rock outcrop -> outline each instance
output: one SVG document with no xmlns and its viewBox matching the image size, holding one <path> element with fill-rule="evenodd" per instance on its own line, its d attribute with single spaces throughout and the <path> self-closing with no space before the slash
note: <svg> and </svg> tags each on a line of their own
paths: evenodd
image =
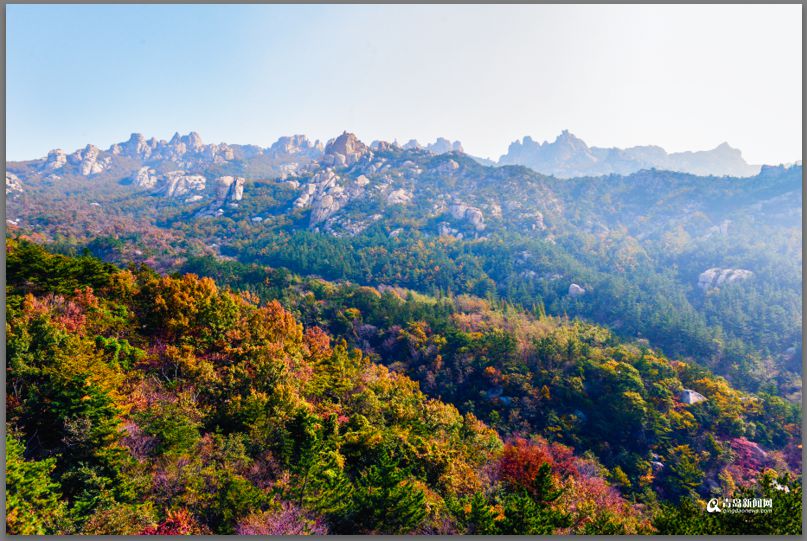
<svg viewBox="0 0 807 541">
<path fill-rule="evenodd" d="M 331 169 L 327 168 L 316 173 L 312 178 L 310 182 L 302 186 L 302 193 L 294 202 L 295 208 L 311 208 L 310 226 L 314 227 L 326 220 L 346 205 L 350 198 L 348 191 L 341 183 L 342 178 Z M 356 181 L 349 184 L 349 189 L 353 194 L 357 187 Z"/>
<path fill-rule="evenodd" d="M 305 135 L 297 135 L 280 137 L 269 149 L 269 153 L 276 155 L 303 155 L 317 157 L 323 153 L 323 145 L 318 141 L 312 143 Z"/>
<path fill-rule="evenodd" d="M 329 143 L 325 148 L 325 152 L 324 161 L 328 162 L 332 165 L 341 166 L 351 165 L 357 162 L 364 155 L 371 153 L 371 150 L 352 133 L 345 132 Z"/>
<path fill-rule="evenodd" d="M 133 184 L 139 188 L 150 189 L 156 187 L 159 179 L 156 173 L 156 170 L 148 167 L 149 166 L 145 166 L 140 168 L 133 178 Z"/>
<path fill-rule="evenodd" d="M 68 163 L 77 167 L 78 173 L 83 176 L 89 176 L 101 173 L 111 160 L 107 157 L 102 158 L 100 149 L 89 143 L 84 149 L 78 150 L 67 157 Z"/>
<path fill-rule="evenodd" d="M 311 208 L 310 225 L 314 226 L 324 221 L 339 210 L 347 200 L 347 196 L 340 190 L 331 190 L 315 200 Z"/>
<path fill-rule="evenodd" d="M 141 134 L 133 132 L 128 141 L 112 145 L 107 152 L 112 155 L 125 157 L 142 161 L 153 161 L 164 160 L 173 161 L 184 166 L 201 161 L 206 161 L 214 163 L 224 163 L 235 158 L 235 149 L 228 144 L 205 144 L 199 134 L 194 131 L 186 135 L 175 133 L 169 141 L 152 139 L 147 139 Z"/>
<path fill-rule="evenodd" d="M 236 202 L 242 199 L 244 190 L 245 178 L 241 177 L 223 176 L 218 178 L 214 181 L 215 193 L 215 201 L 222 204 Z"/>
<path fill-rule="evenodd" d="M 60 169 L 67 163 L 67 154 L 61 149 L 54 149 L 49 152 L 45 160 L 43 168 L 44 170 L 49 171 Z"/>
<path fill-rule="evenodd" d="M 206 187 L 206 178 L 201 175 L 189 175 L 180 170 L 166 173 L 163 178 L 155 193 L 170 198 L 178 198 L 196 192 L 204 191 Z"/>
<path fill-rule="evenodd" d="M 484 216 L 482 212 L 479 208 L 470 206 L 460 203 L 454 203 L 447 208 L 452 217 L 456 220 L 461 220 L 466 222 L 472 226 L 478 231 L 481 231 L 485 229 Z"/>
<path fill-rule="evenodd" d="M 583 296 L 587 292 L 584 288 L 579 285 L 575 283 L 571 283 L 568 289 L 568 296 L 574 298 Z"/>
<path fill-rule="evenodd" d="M 703 395 L 693 390 L 685 389 L 679 393 L 678 399 L 683 403 L 689 405 L 698 403 L 707 400 Z"/>
<path fill-rule="evenodd" d="M 22 193 L 24 191 L 22 183 L 18 176 L 10 172 L 6 172 L 6 177 L 5 188 L 7 197 L 10 196 Z"/>
<path fill-rule="evenodd" d="M 406 190 L 402 189 L 398 189 L 393 191 L 388 194 L 386 199 L 387 203 L 392 205 L 405 204 L 409 203 L 413 199 L 413 194 Z"/>
<path fill-rule="evenodd" d="M 235 207 L 243 197 L 245 178 L 241 177 L 227 176 L 222 176 L 217 178 L 210 183 L 210 188 L 213 193 L 213 198 L 209 205 L 198 212 L 197 216 L 219 216 L 224 212 L 223 208 L 228 206 Z M 203 199 L 203 197 L 196 195 L 186 199 L 186 202 L 193 202 Z"/>
<path fill-rule="evenodd" d="M 723 285 L 737 282 L 753 278 L 754 274 L 751 270 L 742 269 L 722 268 L 715 267 L 706 270 L 698 276 L 698 287 L 704 291 L 709 291 L 713 289 L 718 288 Z"/>
<path fill-rule="evenodd" d="M 148 142 L 142 134 L 136 133 L 132 133 L 129 139 L 125 142 L 112 145 L 108 150 L 114 155 L 121 155 L 142 160 L 148 160 L 158 143 L 153 138 Z"/>
</svg>

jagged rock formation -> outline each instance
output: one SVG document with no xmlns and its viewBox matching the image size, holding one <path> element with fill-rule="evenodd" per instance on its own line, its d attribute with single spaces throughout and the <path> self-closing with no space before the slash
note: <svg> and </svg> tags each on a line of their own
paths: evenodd
<svg viewBox="0 0 807 541">
<path fill-rule="evenodd" d="M 712 179 L 708 182 L 693 176 L 648 170 L 625 177 L 613 175 L 593 181 L 587 178 L 558 181 L 521 168 L 480 166 L 478 161 L 458 151 L 458 145 L 442 138 L 423 149 L 415 141 L 404 145 L 375 141 L 371 148 L 347 131 L 324 146 L 301 135 L 282 137 L 268 148 L 251 145 L 205 144 L 199 135 L 193 132 L 164 141 L 133 134 L 128 140 L 103 151 L 90 144 L 70 155 L 57 148 L 41 159 L 7 164 L 10 171 L 25 185 L 27 195 L 55 189 L 87 194 L 109 201 L 135 190 L 164 199 L 151 200 L 148 204 L 171 205 L 197 204 L 197 216 L 224 214 L 252 189 L 246 180 L 255 180 L 257 185 L 274 182 L 292 192 L 288 210 L 308 209 L 308 227 L 332 234 L 354 234 L 376 220 L 371 217 L 387 206 L 401 206 L 400 212 L 427 226 L 428 234 L 466 235 L 494 234 L 503 228 L 531 232 L 551 241 L 560 228 L 571 226 L 598 235 L 624 226 L 636 239 L 656 238 L 680 226 L 688 235 L 700 238 L 711 235 L 727 236 L 740 216 L 750 213 L 789 224 L 801 220 L 801 195 L 795 168 L 765 167 L 757 180 Z M 602 163 L 598 151 L 566 132 L 550 145 L 555 166 L 587 169 Z M 715 203 L 724 183 L 729 183 L 744 196 L 732 198 L 730 206 Z M 601 200 L 612 197 L 619 205 L 592 206 L 586 202 Z M 649 157 L 666 155 L 655 147 L 643 147 Z M 706 277 L 702 289 L 713 287 Z M 728 279 L 714 276 L 715 285 Z M 436 155 L 450 147 L 451 154 Z M 586 208 L 579 213 L 579 200 Z"/>
<path fill-rule="evenodd" d="M 134 185 L 140 188 L 151 189 L 157 185 L 159 179 L 156 174 L 156 170 L 145 165 L 144 167 L 140 168 L 134 177 L 133 180 Z"/>
<path fill-rule="evenodd" d="M 565 129 L 553 142 L 538 143 L 528 136 L 511 144 L 507 153 L 500 158 L 499 165 L 523 165 L 542 173 L 563 178 L 617 174 L 625 175 L 644 169 L 652 168 L 684 172 L 700 175 L 731 176 L 751 176 L 757 174 L 761 168 L 746 163 L 742 157 L 741 152 L 724 143 L 709 151 L 669 153 L 659 146 L 640 146 L 624 149 L 591 147 Z"/>
<path fill-rule="evenodd" d="M 405 149 L 420 149 L 428 151 L 434 154 L 443 154 L 449 152 L 464 152 L 462 145 L 460 141 L 454 141 L 453 143 L 447 139 L 439 136 L 433 144 L 421 145 L 417 140 L 412 139 L 402 146 Z"/>
<path fill-rule="evenodd" d="M 224 213 L 223 208 L 227 206 L 236 207 L 243 197 L 245 178 L 241 177 L 226 176 L 222 176 L 215 179 L 210 185 L 213 192 L 213 199 L 206 208 L 204 208 L 197 213 L 198 216 L 218 216 Z"/>
<path fill-rule="evenodd" d="M 216 191 L 216 201 L 222 202 L 237 202 L 242 200 L 245 181 L 244 177 L 223 176 L 216 179 L 214 184 Z"/>
<path fill-rule="evenodd" d="M 22 183 L 18 176 L 12 173 L 6 172 L 6 182 L 5 186 L 6 192 L 6 196 L 9 197 L 19 194 L 23 193 L 23 188 Z"/>
<path fill-rule="evenodd" d="M 326 163 L 337 166 L 345 166 L 354 164 L 363 156 L 373 151 L 357 138 L 355 134 L 344 132 L 340 136 L 326 145 L 323 160 Z"/>
<path fill-rule="evenodd" d="M 128 141 L 113 145 L 108 149 L 109 154 L 145 161 L 167 160 L 187 164 L 202 160 L 217 163 L 222 163 L 234 159 L 235 150 L 228 144 L 204 144 L 200 135 L 195 132 L 182 136 L 176 132 L 169 142 L 162 140 L 158 141 L 154 138 L 146 140 L 142 134 L 133 133 Z"/>
<path fill-rule="evenodd" d="M 88 176 L 101 173 L 110 162 L 110 157 L 101 157 L 101 150 L 89 143 L 84 149 L 78 150 L 67 157 L 67 161 L 72 165 L 76 166 L 79 173 L 83 176 Z M 57 160 L 59 159 L 57 153 Z"/>
<path fill-rule="evenodd" d="M 698 282 L 698 287 L 705 291 L 709 291 L 713 289 L 718 288 L 722 285 L 746 280 L 754 276 L 754 272 L 744 269 L 718 268 L 716 267 L 708 269 L 699 275 Z"/>
<path fill-rule="evenodd" d="M 179 170 L 166 173 L 161 179 L 160 184 L 156 189 L 155 194 L 162 195 L 169 198 L 179 198 L 188 194 L 205 190 L 206 186 L 206 178 L 201 175 L 189 175 L 184 171 Z"/>
<path fill-rule="evenodd" d="M 61 149 L 54 149 L 49 152 L 42 167 L 45 170 L 50 171 L 60 169 L 67 163 L 67 154 Z"/>
<path fill-rule="evenodd" d="M 268 149 L 268 153 L 279 155 L 283 154 L 288 155 L 305 155 L 313 157 L 318 157 L 322 155 L 323 151 L 323 146 L 319 141 L 311 142 L 305 135 L 282 136 Z"/>
<path fill-rule="evenodd" d="M 312 227 L 316 226 L 326 220 L 344 206 L 348 201 L 350 196 L 344 185 L 340 182 L 342 178 L 331 169 L 327 168 L 316 173 L 307 184 L 303 186 L 303 192 L 294 202 L 295 208 L 311 208 L 309 222 Z"/>
</svg>

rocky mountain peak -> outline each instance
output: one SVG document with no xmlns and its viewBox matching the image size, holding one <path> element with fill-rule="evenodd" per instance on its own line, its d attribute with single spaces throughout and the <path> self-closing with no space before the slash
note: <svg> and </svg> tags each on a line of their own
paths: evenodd
<svg viewBox="0 0 807 541">
<path fill-rule="evenodd" d="M 203 141 L 201 137 L 198 133 L 194 131 L 185 136 L 183 136 L 179 139 L 187 145 L 189 149 L 197 150 L 201 149 L 204 145 Z"/>
<path fill-rule="evenodd" d="M 296 135 L 280 137 L 269 149 L 272 153 L 292 154 L 307 153 L 311 151 L 322 152 L 322 144 L 318 141 L 312 143 L 305 135 L 297 134 Z"/>
<path fill-rule="evenodd" d="M 358 139 L 356 135 L 345 131 L 338 137 L 327 144 L 325 148 L 325 154 L 334 165 L 349 165 L 356 162 L 363 156 L 371 152 L 369 148 L 362 142 Z"/>
<path fill-rule="evenodd" d="M 50 151 L 45 159 L 44 170 L 53 170 L 62 168 L 67 162 L 67 155 L 65 151 L 61 149 L 54 149 Z"/>
<path fill-rule="evenodd" d="M 345 131 L 333 141 L 329 142 L 325 149 L 325 153 L 328 154 L 340 153 L 344 155 L 350 154 L 361 153 L 368 150 L 368 147 L 358 139 L 356 135 Z"/>
<path fill-rule="evenodd" d="M 554 142 L 555 145 L 563 145 L 571 148 L 575 150 L 588 150 L 588 145 L 584 141 L 568 131 L 564 129 Z"/>
</svg>

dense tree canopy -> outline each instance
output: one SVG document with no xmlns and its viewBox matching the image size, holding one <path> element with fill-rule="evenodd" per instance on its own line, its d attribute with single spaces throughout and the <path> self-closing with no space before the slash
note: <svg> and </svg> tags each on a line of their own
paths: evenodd
<svg viewBox="0 0 807 541">
<path fill-rule="evenodd" d="M 196 274 L 160 275 L 145 267 L 122 270 L 88 257 L 59 256 L 27 241 L 7 242 L 7 530 L 13 534 L 91 533 L 95 534 L 500 533 L 800 533 L 800 415 L 795 405 L 767 393 L 746 394 L 698 365 L 673 361 L 646 346 L 624 343 L 603 327 L 526 311 L 510 303 L 465 296 L 429 297 L 398 288 L 375 288 L 300 278 L 287 272 L 202 259 L 189 262 Z M 773 515 L 707 516 L 698 507 L 714 495 L 741 497 L 763 494 L 774 499 Z M 707 400 L 688 405 L 679 398 L 684 387 L 701 393 Z"/>
</svg>

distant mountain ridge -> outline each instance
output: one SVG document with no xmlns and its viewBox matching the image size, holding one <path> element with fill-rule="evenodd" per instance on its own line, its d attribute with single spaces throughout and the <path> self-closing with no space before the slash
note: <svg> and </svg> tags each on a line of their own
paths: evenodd
<svg viewBox="0 0 807 541">
<path fill-rule="evenodd" d="M 760 170 L 760 166 L 746 163 L 739 150 L 724 143 L 711 150 L 668 153 L 660 146 L 640 146 L 623 149 L 591 147 L 565 129 L 553 142 L 538 143 L 528 136 L 511 144 L 507 153 L 500 157 L 497 165 L 524 165 L 540 173 L 566 178 L 615 174 L 626 175 L 645 169 L 659 169 L 705 176 L 725 176 L 746 177 L 756 175 Z"/>
<path fill-rule="evenodd" d="M 269 147 L 221 143 L 205 144 L 198 133 L 192 131 L 186 135 L 175 134 L 170 140 L 146 139 L 142 134 L 133 133 L 127 141 L 113 144 L 105 151 L 91 144 L 70 154 L 61 149 L 52 149 L 44 159 L 8 163 L 33 165 L 39 172 L 59 176 L 65 173 L 90 177 L 115 168 L 116 164 L 132 165 L 127 161 L 134 160 L 146 165 L 170 163 L 177 169 L 192 169 L 212 165 L 222 165 L 236 161 L 247 161 L 254 174 L 287 176 L 302 167 L 327 155 L 327 146 L 339 140 L 335 138 L 327 142 L 312 141 L 302 134 L 281 137 Z M 554 141 L 540 143 L 527 136 L 510 144 L 507 152 L 498 161 L 468 155 L 481 164 L 487 166 L 522 165 L 542 174 L 563 178 L 599 176 L 614 174 L 628 175 L 647 168 L 709 176 L 751 177 L 759 173 L 761 166 L 748 164 L 743 158 L 741 151 L 725 142 L 711 150 L 669 153 L 660 146 L 649 145 L 624 148 L 590 147 L 582 140 L 565 129 Z M 398 148 L 424 151 L 437 155 L 453 152 L 466 153 L 461 142 L 438 137 L 434 143 L 422 144 L 413 139 L 401 145 L 397 142 L 373 141 L 369 148 Z"/>
<path fill-rule="evenodd" d="M 324 144 L 301 135 L 282 137 L 268 148 L 253 145 L 205 144 L 199 134 L 175 135 L 167 141 L 132 134 L 128 140 L 101 150 L 91 144 L 68 155 L 57 148 L 41 159 L 7 163 L 6 189 L 8 218 L 27 220 L 32 210 L 57 195 L 91 197 L 98 205 L 125 198 L 127 207 L 177 205 L 188 209 L 188 217 L 239 215 L 244 198 L 249 200 L 269 183 L 283 183 L 287 205 L 281 212 L 296 215 L 308 228 L 338 235 L 355 236 L 380 218 L 388 208 L 420 207 L 417 220 L 438 220 L 428 228 L 442 236 L 484 236 L 489 224 L 501 222 L 502 227 L 551 235 L 567 228 L 566 221 L 585 218 L 573 228 L 605 232 L 631 215 L 636 237 L 659 236 L 670 228 L 686 222 L 689 234 L 698 237 L 745 212 L 790 223 L 800 217 L 799 176 L 790 168 L 766 166 L 750 178 L 712 178 L 707 182 L 691 173 L 665 171 L 657 164 L 675 162 L 702 169 L 716 154 L 742 161 L 739 152 L 723 144 L 714 151 L 668 154 L 660 147 L 637 147 L 625 150 L 592 148 L 565 130 L 555 142 L 538 144 L 528 138 L 513 145 L 502 161 L 514 164 L 489 166 L 462 152 L 460 143 L 442 139 L 425 147 L 412 140 L 404 145 L 380 141 L 367 145 L 354 134 L 345 132 Z M 266 216 L 266 208 L 256 208 L 246 218 L 260 224 Z M 659 210 L 654 220 L 637 223 L 638 217 Z M 552 177 L 532 170 L 522 162 L 536 169 L 551 170 Z M 611 205 L 590 207 L 593 202 L 611 200 Z M 770 190 L 753 197 L 755 186 Z M 704 222 L 699 212 L 713 216 Z M 709 207 L 716 198 L 720 208 Z"/>
</svg>

